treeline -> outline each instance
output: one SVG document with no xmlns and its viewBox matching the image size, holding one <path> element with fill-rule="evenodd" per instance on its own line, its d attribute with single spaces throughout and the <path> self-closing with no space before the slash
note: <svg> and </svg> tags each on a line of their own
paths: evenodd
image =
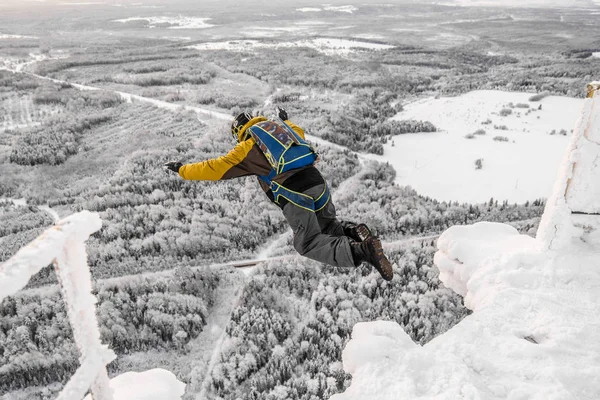
<svg viewBox="0 0 600 400">
<path fill-rule="evenodd" d="M 52 225 L 53 221 L 52 217 L 47 213 L 34 206 L 22 206 L 16 205 L 10 202 L 0 201 L 0 263 L 5 261 L 13 255 L 21 248 L 33 240 L 48 227 Z"/>
<path fill-rule="evenodd" d="M 82 142 L 87 132 L 96 127 L 107 123 L 113 120 L 117 107 L 124 101 L 117 94 L 98 91 L 82 91 L 72 88 L 68 85 L 54 84 L 36 89 L 33 95 L 33 104 L 54 105 L 65 111 L 45 118 L 40 125 L 30 128 L 24 128 L 10 154 L 10 162 L 22 165 L 37 165 L 41 164 L 56 165 L 64 163 L 69 157 L 78 153 L 83 146 Z"/>
<path fill-rule="evenodd" d="M 423 344 L 450 328 L 468 314 L 460 297 L 440 284 L 433 263 L 434 247 L 430 244 L 409 246 L 389 255 L 396 266 L 396 276 L 390 284 L 382 281 L 377 273 L 365 267 L 349 270 L 336 269 L 305 261 L 271 262 L 255 275 L 244 291 L 241 304 L 234 312 L 227 330 L 229 344 L 211 374 L 211 399 L 239 398 L 244 400 L 275 399 L 309 400 L 326 398 L 345 389 L 351 378 L 342 370 L 341 353 L 349 339 L 354 324 L 361 321 L 390 320 L 397 321 L 417 343 Z"/>
<path fill-rule="evenodd" d="M 68 58 L 47 60 L 37 63 L 35 67 L 35 73 L 44 76 L 68 69 L 82 67 L 101 65 L 106 66 L 124 64 L 170 60 L 178 60 L 184 58 L 195 58 L 196 52 L 183 48 L 170 48 L 166 52 L 165 49 L 156 50 L 151 48 L 137 47 L 133 50 L 116 51 L 113 45 L 103 47 L 96 48 L 94 53 L 73 54 Z"/>
<path fill-rule="evenodd" d="M 131 74 L 127 75 L 121 74 L 114 77 L 105 78 L 114 83 L 134 85 L 144 87 L 159 86 L 180 85 L 185 84 L 204 85 L 210 82 L 216 76 L 216 72 L 209 70 L 194 70 L 179 68 L 173 68 L 165 71 L 153 72 L 146 72 L 142 68 L 142 73 Z"/>
<path fill-rule="evenodd" d="M 152 349 L 185 349 L 186 344 L 200 333 L 205 325 L 209 310 L 214 299 L 213 293 L 219 282 L 219 275 L 210 269 L 193 271 L 188 267 L 180 267 L 167 276 L 153 280 L 141 278 L 101 287 L 96 294 L 98 300 L 97 311 L 102 341 L 119 354 L 124 354 Z M 0 303 L 0 394 L 35 385 L 47 385 L 54 382 L 66 382 L 79 366 L 78 353 L 60 293 L 55 292 L 45 295 L 19 295 L 7 298 Z"/>
<path fill-rule="evenodd" d="M 40 126 L 32 128 L 26 133 L 20 136 L 10 155 L 10 162 L 22 165 L 37 165 L 41 164 L 56 165 L 64 163 L 69 157 L 78 153 L 81 148 L 81 142 L 86 132 L 95 127 L 111 121 L 113 117 L 112 112 L 103 112 L 95 115 L 83 116 L 72 121 L 71 116 L 60 118 L 54 118 L 47 120 Z"/>
</svg>

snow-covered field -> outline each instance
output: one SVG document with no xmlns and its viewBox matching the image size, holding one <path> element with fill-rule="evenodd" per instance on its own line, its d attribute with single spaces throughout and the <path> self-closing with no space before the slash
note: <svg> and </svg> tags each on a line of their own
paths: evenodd
<svg viewBox="0 0 600 400">
<path fill-rule="evenodd" d="M 311 48 L 328 55 L 344 55 L 360 49 L 379 50 L 393 48 L 394 46 L 369 42 L 365 41 L 331 38 L 317 38 L 313 39 L 302 40 L 291 42 L 265 42 L 257 40 L 246 40 L 213 42 L 207 42 L 189 47 L 199 50 L 218 50 L 241 51 L 247 51 L 252 48 L 272 48 L 295 47 L 306 47 Z M 290 28 L 284 28 L 289 30 Z"/>
<path fill-rule="evenodd" d="M 383 157 L 393 165 L 397 172 L 397 182 L 402 185 L 410 185 L 420 194 L 441 200 L 477 203 L 488 201 L 492 197 L 497 200 L 522 203 L 545 197 L 549 194 L 556 175 L 558 165 L 581 110 L 583 99 L 549 96 L 538 102 L 528 102 L 532 94 L 485 90 L 472 92 L 453 98 L 428 98 L 405 106 L 405 110 L 393 118 L 397 120 L 419 120 L 432 122 L 440 132 L 398 135 L 386 144 Z M 470 139 L 464 137 L 481 129 L 486 133 Z M 477 170 L 474 162 L 482 158 L 482 168 Z M 511 114 L 504 116 L 499 115 L 503 109 L 510 110 Z M 506 130 L 494 128 L 506 125 Z M 493 140 L 502 137 L 505 141 Z M 514 108 L 510 108 L 509 103 L 513 103 Z"/>
<path fill-rule="evenodd" d="M 169 29 L 203 29 L 212 27 L 216 25 L 208 24 L 206 21 L 213 19 L 211 18 L 187 17 L 183 16 L 176 17 L 160 16 L 155 17 L 133 17 L 115 20 L 114 22 L 126 23 L 140 21 L 146 21 L 148 28 L 154 28 L 167 25 Z"/>
</svg>

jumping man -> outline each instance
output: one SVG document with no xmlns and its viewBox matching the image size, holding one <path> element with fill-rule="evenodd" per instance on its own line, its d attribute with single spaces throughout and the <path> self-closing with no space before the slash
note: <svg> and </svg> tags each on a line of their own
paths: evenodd
<svg viewBox="0 0 600 400">
<path fill-rule="evenodd" d="M 280 207 L 294 234 L 293 244 L 297 252 L 302 256 L 337 267 L 354 267 L 366 262 L 374 266 L 384 279 L 390 281 L 393 277 L 392 266 L 383 251 L 379 238 L 373 235 L 366 225 L 337 220 L 335 208 L 326 182 L 314 164 L 318 155 L 305 140 L 304 130 L 290 121 L 285 110 L 278 107 L 278 121 L 270 120 L 263 116 L 253 116 L 247 112 L 240 113 L 232 123 L 231 131 L 237 145 L 225 156 L 196 163 L 184 165 L 180 162 L 168 162 L 164 166 L 187 180 L 205 180 L 216 181 L 252 175 L 257 176 L 259 184 L 270 200 Z"/>
</svg>

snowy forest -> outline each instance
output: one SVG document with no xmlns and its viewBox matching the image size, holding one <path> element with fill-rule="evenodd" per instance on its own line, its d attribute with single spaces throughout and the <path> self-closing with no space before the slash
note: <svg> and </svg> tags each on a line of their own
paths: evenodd
<svg viewBox="0 0 600 400">
<path fill-rule="evenodd" d="M 584 24 L 576 30 L 583 34 L 559 42 L 535 21 L 520 23 L 504 11 L 433 5 L 363 5 L 356 14 L 333 13 L 322 17 L 334 26 L 353 23 L 357 33 L 386 36 L 360 39 L 369 44 L 391 47 L 330 54 L 308 46 L 275 46 L 280 42 L 303 39 L 300 34 L 285 30 L 279 37 L 244 36 L 237 23 L 247 17 L 240 11 L 225 13 L 212 4 L 201 12 L 212 12 L 219 30 L 211 37 L 200 28 L 188 41 L 152 35 L 175 35 L 167 26 L 149 29 L 138 22 L 116 23 L 118 7 L 100 7 L 82 22 L 75 18 L 80 12 L 64 6 L 65 34 L 48 28 L 63 14 L 51 14 L 48 24 L 7 7 L 0 15 L 0 260 L 5 261 L 54 223 L 53 212 L 63 217 L 84 209 L 99 213 L 104 226 L 86 242 L 102 339 L 119 357 L 108 366 L 109 375 L 152 367 L 167 368 L 186 384 L 186 400 L 202 393 L 209 399 L 317 400 L 345 390 L 351 379 L 341 367 L 341 353 L 357 321 L 390 320 L 398 322 L 416 343 L 424 344 L 452 327 L 468 314 L 461 297 L 441 284 L 433 260 L 436 237 L 451 226 L 484 221 L 508 222 L 529 236 L 535 234 L 546 200 L 537 197 L 519 205 L 491 197 L 486 203 L 472 204 L 423 196 L 411 187 L 396 184 L 396 172 L 390 164 L 375 159 L 394 136 L 445 130 L 426 120 L 392 120 L 408 102 L 427 96 L 454 96 L 478 89 L 487 89 L 583 97 L 582 87 L 598 70 L 599 41 L 593 37 L 594 28 Z M 290 119 L 307 130 L 321 156 L 317 166 L 331 186 L 340 219 L 366 223 L 381 236 L 397 276 L 390 282 L 383 281 L 377 272 L 365 266 L 350 270 L 329 267 L 294 255 L 291 232 L 280 210 L 266 198 L 253 177 L 221 182 L 188 182 L 163 170 L 165 161 L 195 162 L 224 155 L 233 145 L 228 121 L 210 118 L 190 106 L 233 116 L 246 108 L 272 117 L 275 104 L 287 109 Z M 26 289 L 0 302 L 0 394 L 10 399 L 53 399 L 80 364 L 53 267 L 49 265 L 31 279 Z M 461 37 L 457 42 L 430 41 L 396 30 L 398 23 L 381 17 L 381 13 L 413 14 L 415 25 L 430 20 Z M 287 256 L 259 264 L 248 276 L 231 267 L 212 268 L 216 264 L 253 258 L 272 243 L 268 256 Z M 284 11 L 293 22 L 311 20 L 279 4 L 267 16 L 251 15 L 250 23 L 274 24 Z M 193 46 L 222 42 L 224 38 L 245 46 L 241 51 L 225 48 L 203 51 Z M 210 331 L 221 324 L 224 333 L 218 357 L 210 361 L 216 342 Z M 178 0 L 169 13 L 191 12 L 200 6 Z M 557 11 L 541 9 L 535 16 L 555 20 Z M 566 13 L 569 21 L 587 20 L 587 15 Z M 530 18 L 533 11 L 516 9 L 514 15 Z M 123 94 L 142 96 L 149 101 L 132 100 Z M 251 47 L 254 41 L 264 41 L 263 47 Z M 351 37 L 341 32 L 335 39 Z"/>
</svg>

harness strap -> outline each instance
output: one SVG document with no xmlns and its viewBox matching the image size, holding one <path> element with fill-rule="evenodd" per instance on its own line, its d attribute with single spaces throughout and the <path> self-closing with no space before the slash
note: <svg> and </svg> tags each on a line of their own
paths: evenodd
<svg viewBox="0 0 600 400">
<path fill-rule="evenodd" d="M 303 193 L 295 192 L 275 182 L 271 182 L 271 189 L 276 203 L 279 204 L 279 197 L 283 198 L 294 205 L 312 212 L 317 212 L 323 209 L 329 201 L 331 196 L 327 184 L 324 185 L 324 189 L 320 196 L 315 199 Z"/>
</svg>

